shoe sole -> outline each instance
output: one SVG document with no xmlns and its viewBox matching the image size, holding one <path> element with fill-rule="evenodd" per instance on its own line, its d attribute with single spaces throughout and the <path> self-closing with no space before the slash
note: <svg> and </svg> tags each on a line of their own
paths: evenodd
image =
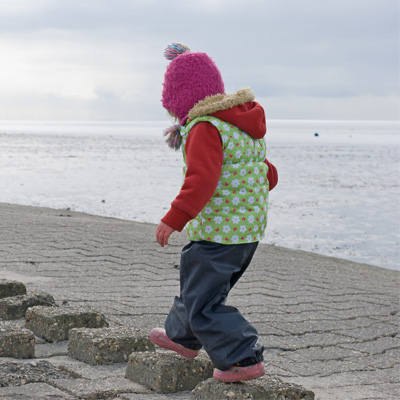
<svg viewBox="0 0 400 400">
<path fill-rule="evenodd" d="M 261 365 L 253 368 L 247 372 L 239 373 L 235 375 L 233 374 L 229 374 L 229 376 L 226 372 L 222 371 L 214 371 L 213 375 L 214 379 L 227 383 L 231 383 L 256 379 L 261 377 L 265 374 L 265 370 L 263 365 Z"/>
</svg>

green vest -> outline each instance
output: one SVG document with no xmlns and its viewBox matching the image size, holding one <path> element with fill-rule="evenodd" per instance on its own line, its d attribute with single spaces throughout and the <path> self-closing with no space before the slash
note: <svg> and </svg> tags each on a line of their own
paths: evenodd
<svg viewBox="0 0 400 400">
<path fill-rule="evenodd" d="M 265 141 L 261 139 L 255 139 L 240 129 L 215 117 L 203 116 L 188 121 L 185 126 L 181 128 L 183 157 L 184 161 L 184 175 L 186 171 L 186 160 L 185 145 L 189 132 L 195 124 L 204 121 L 209 122 L 217 128 L 221 136 L 223 148 L 223 162 L 221 176 L 214 194 L 199 214 L 186 225 L 189 240 L 194 241 L 202 240 L 226 244 L 239 244 L 259 241 L 263 238 L 267 223 L 268 195 L 269 184 L 267 178 L 268 167 L 264 162 L 266 151 Z"/>
</svg>

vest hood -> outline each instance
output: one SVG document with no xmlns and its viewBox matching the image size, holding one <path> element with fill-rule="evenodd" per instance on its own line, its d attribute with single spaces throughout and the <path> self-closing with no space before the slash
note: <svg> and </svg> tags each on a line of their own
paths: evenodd
<svg viewBox="0 0 400 400">
<path fill-rule="evenodd" d="M 211 115 L 237 127 L 256 139 L 260 139 L 264 137 L 266 133 L 266 123 L 264 110 L 261 105 L 254 101 L 255 96 L 250 88 L 246 87 L 233 94 L 220 94 L 206 97 L 204 100 L 200 101 L 190 110 L 188 115 L 191 120 L 197 117 L 205 115 Z"/>
</svg>

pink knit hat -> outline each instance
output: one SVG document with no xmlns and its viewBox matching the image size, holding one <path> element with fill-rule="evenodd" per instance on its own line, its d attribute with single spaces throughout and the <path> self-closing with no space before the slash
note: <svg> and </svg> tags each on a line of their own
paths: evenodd
<svg viewBox="0 0 400 400">
<path fill-rule="evenodd" d="M 164 78 L 162 97 L 162 103 L 163 107 L 177 115 L 181 124 L 184 125 L 188 117 L 188 112 L 192 109 L 194 105 L 208 96 L 219 94 L 224 94 L 224 85 L 221 74 L 216 65 L 207 54 L 199 52 L 191 52 L 188 47 L 177 43 L 173 43 L 167 47 L 164 54 L 167 59 L 172 60 L 167 69 Z"/>
</svg>

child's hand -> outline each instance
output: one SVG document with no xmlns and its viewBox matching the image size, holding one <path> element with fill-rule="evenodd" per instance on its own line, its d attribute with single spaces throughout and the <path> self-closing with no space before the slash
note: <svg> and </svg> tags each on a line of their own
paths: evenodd
<svg viewBox="0 0 400 400">
<path fill-rule="evenodd" d="M 170 236 L 175 230 L 166 224 L 162 222 L 160 222 L 157 228 L 156 233 L 156 238 L 158 243 L 163 247 L 165 246 L 163 245 L 168 245 L 168 240 Z"/>
</svg>

